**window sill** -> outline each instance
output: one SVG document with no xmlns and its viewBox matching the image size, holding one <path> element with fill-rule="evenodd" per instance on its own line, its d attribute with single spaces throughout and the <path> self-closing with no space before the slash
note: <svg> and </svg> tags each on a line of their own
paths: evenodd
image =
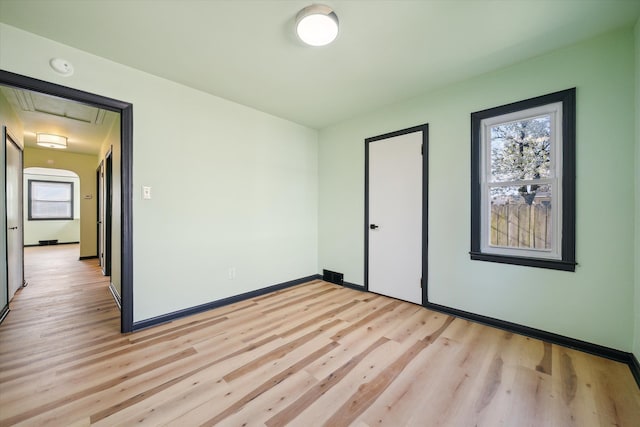
<svg viewBox="0 0 640 427">
<path fill-rule="evenodd" d="M 522 257 L 490 254 L 479 252 L 470 252 L 470 256 L 472 260 L 476 260 L 500 263 L 533 267 L 542 268 L 565 271 L 575 272 L 576 262 L 569 261 Z"/>
<path fill-rule="evenodd" d="M 31 221 L 73 221 L 76 219 L 74 218 L 29 218 L 26 220 Z"/>
</svg>

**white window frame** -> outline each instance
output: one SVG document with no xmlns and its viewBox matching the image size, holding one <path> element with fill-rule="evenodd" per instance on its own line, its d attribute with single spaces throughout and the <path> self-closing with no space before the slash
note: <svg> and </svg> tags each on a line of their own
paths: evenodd
<svg viewBox="0 0 640 427">
<path fill-rule="evenodd" d="M 562 128 L 562 102 L 554 103 L 488 118 L 481 121 L 481 173 L 480 177 L 481 189 L 481 249 L 482 253 L 522 257 L 528 257 L 552 259 L 561 259 L 562 219 L 562 155 L 563 151 Z M 551 233 L 551 249 L 520 248 L 492 245 L 490 241 L 491 214 L 490 195 L 491 188 L 505 186 L 522 186 L 525 185 L 549 185 L 551 189 L 551 220 L 552 224 Z M 506 124 L 545 116 L 549 116 L 551 130 L 550 177 L 532 180 L 492 181 L 491 166 L 491 128 L 497 125 Z"/>
</svg>

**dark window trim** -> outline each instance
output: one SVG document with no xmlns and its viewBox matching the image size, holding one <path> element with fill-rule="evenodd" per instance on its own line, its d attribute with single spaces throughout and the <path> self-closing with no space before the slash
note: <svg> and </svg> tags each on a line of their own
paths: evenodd
<svg viewBox="0 0 640 427">
<path fill-rule="evenodd" d="M 575 196 L 576 154 L 575 142 L 576 136 L 576 117 L 575 109 L 576 89 L 572 88 L 557 92 L 477 112 L 471 113 L 471 245 L 470 256 L 472 260 L 477 260 L 519 265 L 567 271 L 575 271 L 575 212 L 576 200 Z M 482 145 L 481 140 L 481 124 L 482 120 L 489 118 L 554 103 L 562 101 L 562 132 L 563 138 L 562 187 L 562 223 L 561 260 L 557 260 L 489 254 L 481 252 L 481 224 L 480 220 L 481 198 L 480 165 Z"/>
<path fill-rule="evenodd" d="M 40 180 L 35 179 L 28 179 L 28 221 L 57 221 L 62 220 L 69 221 L 74 220 L 74 183 L 71 181 Z M 68 217 L 38 217 L 34 218 L 32 214 L 32 183 L 45 183 L 64 184 L 69 185 L 71 190 L 71 198 L 69 202 L 71 210 L 71 215 Z"/>
</svg>

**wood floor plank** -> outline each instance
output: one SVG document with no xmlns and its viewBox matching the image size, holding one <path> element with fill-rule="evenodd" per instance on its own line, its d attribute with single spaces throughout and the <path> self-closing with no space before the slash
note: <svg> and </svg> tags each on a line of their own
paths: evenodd
<svg viewBox="0 0 640 427">
<path fill-rule="evenodd" d="M 279 412 L 265 423 L 268 427 L 285 425 L 290 422 L 308 407 L 312 405 L 318 398 L 326 393 L 339 382 L 361 362 L 367 356 L 374 350 L 384 343 L 388 342 L 388 339 L 381 337 L 368 347 L 364 351 L 353 357 L 346 363 L 308 390 L 283 410 Z"/>
<path fill-rule="evenodd" d="M 78 245 L 25 248 L 25 274 L 29 286 L 20 289 L 10 304 L 11 311 L 0 327 L 0 426 L 19 425 L 102 426 L 127 425 L 312 426 L 319 425 L 368 427 L 379 426 L 598 426 L 611 425 L 637 427 L 640 419 L 640 392 L 627 366 L 617 362 L 424 309 L 417 305 L 316 280 L 125 335 L 119 333 L 119 313 L 96 260 L 78 261 Z"/>
</svg>

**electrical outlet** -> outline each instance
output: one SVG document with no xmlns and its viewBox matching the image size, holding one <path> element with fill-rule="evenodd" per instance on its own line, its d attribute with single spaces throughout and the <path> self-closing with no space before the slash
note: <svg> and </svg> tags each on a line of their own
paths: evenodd
<svg viewBox="0 0 640 427">
<path fill-rule="evenodd" d="M 151 187 L 149 186 L 144 186 L 142 187 L 143 191 L 143 199 L 151 199 Z"/>
<path fill-rule="evenodd" d="M 228 277 L 230 280 L 234 280 L 236 276 L 236 271 L 235 267 L 230 267 L 228 271 Z"/>
</svg>

